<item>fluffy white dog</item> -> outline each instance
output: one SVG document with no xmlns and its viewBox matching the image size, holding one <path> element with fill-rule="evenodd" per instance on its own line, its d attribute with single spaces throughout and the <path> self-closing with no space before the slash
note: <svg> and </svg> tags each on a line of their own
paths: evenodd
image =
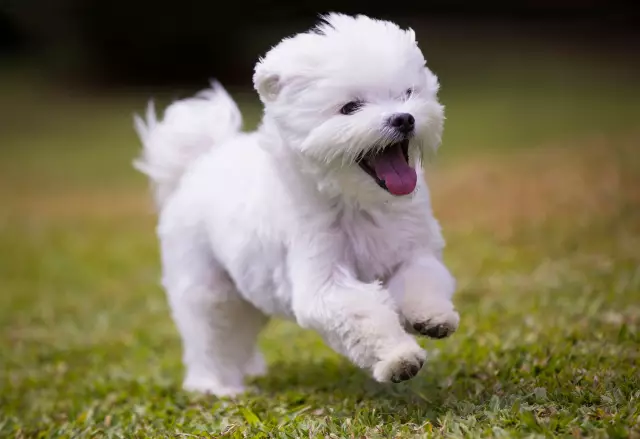
<svg viewBox="0 0 640 439">
<path fill-rule="evenodd" d="M 412 334 L 441 338 L 455 331 L 460 320 L 451 300 L 456 283 L 442 262 L 443 237 L 432 214 L 428 190 L 422 174 L 421 159 L 440 145 L 444 111 L 437 99 L 438 79 L 427 67 L 412 30 L 403 30 L 391 22 L 329 13 L 314 29 L 283 40 L 257 63 L 253 81 L 265 108 L 261 127 L 254 133 L 241 132 L 241 115 L 235 103 L 218 83 L 196 97 L 172 103 L 159 122 L 151 105 L 145 121 L 137 117 L 136 126 L 145 149 L 136 166 L 151 178 L 159 211 L 158 233 L 161 245 L 163 282 L 184 347 L 185 389 L 229 396 L 245 391 L 244 378 L 265 373 L 265 364 L 255 340 L 270 316 L 286 317 L 318 332 L 329 346 L 372 374 L 379 382 L 408 380 L 419 372 L 427 356 Z"/>
</svg>

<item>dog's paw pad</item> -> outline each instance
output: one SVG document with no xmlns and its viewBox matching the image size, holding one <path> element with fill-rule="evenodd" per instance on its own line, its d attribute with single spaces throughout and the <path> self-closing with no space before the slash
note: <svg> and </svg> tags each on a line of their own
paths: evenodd
<svg viewBox="0 0 640 439">
<path fill-rule="evenodd" d="M 437 324 L 434 326 L 432 326 L 428 323 L 422 322 L 420 323 L 416 323 L 412 326 L 416 331 L 422 335 L 432 338 L 436 339 L 440 339 L 445 338 L 452 334 L 456 329 L 457 327 L 446 324 Z"/>
<path fill-rule="evenodd" d="M 413 343 L 400 346 L 393 350 L 375 365 L 373 369 L 373 375 L 376 380 L 380 382 L 392 382 L 397 383 L 408 380 L 416 376 L 421 369 L 426 359 L 426 352 L 418 346 L 417 343 Z"/>
<path fill-rule="evenodd" d="M 454 333 L 457 329 L 459 324 L 459 316 L 457 312 L 453 310 L 441 313 L 429 317 L 422 321 L 419 321 L 412 324 L 412 328 L 418 333 L 431 338 L 440 339 L 447 337 Z"/>
<path fill-rule="evenodd" d="M 408 380 L 416 376 L 421 369 L 425 361 L 420 359 L 418 363 L 404 363 L 400 364 L 398 368 L 391 377 L 390 379 L 393 383 L 397 383 Z"/>
</svg>

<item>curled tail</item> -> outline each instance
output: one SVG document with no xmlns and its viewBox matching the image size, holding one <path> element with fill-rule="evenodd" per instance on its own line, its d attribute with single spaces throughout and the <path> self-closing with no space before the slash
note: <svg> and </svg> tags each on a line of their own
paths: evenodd
<svg viewBox="0 0 640 439">
<path fill-rule="evenodd" d="M 165 111 L 163 120 L 158 120 L 153 103 L 149 104 L 145 118 L 135 115 L 135 127 L 143 146 L 142 154 L 134 163 L 135 168 L 148 176 L 152 184 L 157 205 L 161 206 L 177 187 L 186 170 L 197 158 L 224 141 L 236 135 L 241 129 L 242 117 L 237 105 L 220 84 L 214 81 L 209 89 L 202 91 L 193 97 L 173 102 Z"/>
</svg>

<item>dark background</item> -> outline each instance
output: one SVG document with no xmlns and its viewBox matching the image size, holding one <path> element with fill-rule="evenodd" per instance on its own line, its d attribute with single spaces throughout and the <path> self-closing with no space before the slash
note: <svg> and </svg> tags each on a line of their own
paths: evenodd
<svg viewBox="0 0 640 439">
<path fill-rule="evenodd" d="M 29 59 L 41 72 L 78 84 L 124 87 L 195 86 L 214 76 L 228 85 L 246 86 L 249 82 L 252 68 L 257 58 L 285 35 L 306 29 L 313 24 L 319 13 L 333 11 L 365 14 L 394 20 L 416 30 L 430 63 L 436 66 L 439 73 L 469 71 L 488 58 L 492 48 L 509 46 L 508 54 L 532 58 L 537 46 L 557 51 L 584 52 L 604 52 L 612 56 L 628 57 L 627 64 L 636 63 L 639 37 L 638 15 L 630 2 L 557 0 L 518 2 L 458 0 L 454 1 L 378 2 L 356 0 L 336 2 L 322 1 L 254 1 L 246 2 L 185 0 L 174 2 L 153 0 L 6 0 L 0 9 L 0 46 L 5 60 L 14 55 Z"/>
</svg>

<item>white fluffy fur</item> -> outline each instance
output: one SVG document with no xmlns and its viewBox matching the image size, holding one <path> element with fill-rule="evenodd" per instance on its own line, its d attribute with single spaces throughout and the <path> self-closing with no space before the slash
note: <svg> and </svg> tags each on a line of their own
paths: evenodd
<svg viewBox="0 0 640 439">
<path fill-rule="evenodd" d="M 135 122 L 145 150 L 137 165 L 152 181 L 159 210 L 158 233 L 161 245 L 164 286 L 184 345 L 185 389 L 230 396 L 244 391 L 244 377 L 265 373 L 265 364 L 256 346 L 256 338 L 270 316 L 284 317 L 317 331 L 329 345 L 382 382 L 406 380 L 418 372 L 427 355 L 412 336 L 416 331 L 441 338 L 456 330 L 459 318 L 451 302 L 456 283 L 440 259 L 444 245 L 438 224 L 432 215 L 428 190 L 422 175 L 421 157 L 440 145 L 444 110 L 437 100 L 438 80 L 427 67 L 412 30 L 403 30 L 391 22 L 331 13 L 315 29 L 281 41 L 255 67 L 254 84 L 265 107 L 262 124 L 255 133 L 241 133 L 241 114 L 233 101 L 218 83 L 196 97 L 172 103 L 159 122 L 151 106 L 146 119 Z M 417 129 L 410 145 L 410 162 L 418 171 L 418 184 L 413 193 L 399 198 L 384 191 L 354 161 L 357 155 L 388 143 L 391 136 L 384 123 L 395 112 L 413 113 Z M 341 106 L 355 98 L 365 102 L 363 109 L 352 115 L 339 114 Z"/>
</svg>

